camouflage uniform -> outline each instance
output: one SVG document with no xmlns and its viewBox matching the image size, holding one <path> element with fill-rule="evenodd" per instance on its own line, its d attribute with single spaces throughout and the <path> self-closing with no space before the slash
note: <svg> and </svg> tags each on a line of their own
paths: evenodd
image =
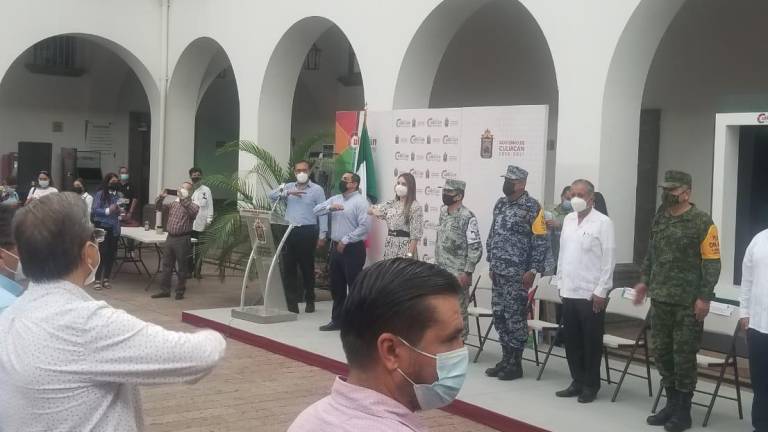
<svg viewBox="0 0 768 432">
<path fill-rule="evenodd" d="M 499 335 L 501 345 L 505 353 L 523 351 L 528 338 L 527 313 L 528 294 L 522 283 L 522 275 L 531 270 L 542 274 L 545 270 L 545 262 L 549 247 L 547 232 L 540 204 L 525 192 L 517 200 L 512 201 L 505 197 L 500 198 L 494 206 L 493 219 L 486 246 L 490 272 L 495 276 L 492 282 L 492 306 L 494 325 Z M 513 180 L 527 177 L 527 172 L 517 167 L 511 167 L 521 171 L 513 171 Z"/>
<path fill-rule="evenodd" d="M 642 269 L 643 282 L 647 284 L 652 302 L 651 314 L 652 342 L 657 368 L 662 378 L 662 386 L 687 393 L 696 389 L 697 369 L 696 355 L 699 350 L 702 332 L 702 322 L 695 320 L 694 305 L 697 299 L 710 300 L 714 297 L 714 288 L 718 280 L 721 268 L 717 230 L 709 215 L 695 207 L 678 216 L 670 215 L 662 204 L 656 215 L 652 226 L 649 247 Z M 670 170 L 665 177 L 665 187 L 684 185 L 690 186 L 690 175 Z"/>
<path fill-rule="evenodd" d="M 561 231 L 565 216 L 567 216 L 573 209 L 566 209 L 562 203 L 561 203 L 552 210 L 553 220 L 555 220 L 559 223 L 559 227 L 551 230 L 550 235 L 551 242 L 550 247 L 551 255 L 556 266 L 559 255 L 559 251 Z"/>
<path fill-rule="evenodd" d="M 469 274 L 470 278 L 482 256 L 482 244 L 477 219 L 472 211 L 462 205 L 454 213 L 449 213 L 446 206 L 441 206 L 435 249 L 435 263 L 442 268 L 457 276 L 463 272 Z M 468 301 L 466 290 L 462 290 L 460 298 L 462 315 L 464 322 L 464 330 L 463 337 L 466 338 L 469 330 L 467 311 Z M 445 190 L 460 190 L 463 194 L 466 182 L 456 180 L 446 180 Z"/>
</svg>

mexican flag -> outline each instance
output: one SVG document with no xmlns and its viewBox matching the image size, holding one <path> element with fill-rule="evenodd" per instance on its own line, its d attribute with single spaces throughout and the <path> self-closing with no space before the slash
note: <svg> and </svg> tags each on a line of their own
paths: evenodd
<svg viewBox="0 0 768 432">
<path fill-rule="evenodd" d="M 363 125 L 357 150 L 355 160 L 355 171 L 361 178 L 360 187 L 361 193 L 364 193 L 371 203 L 377 203 L 379 198 L 377 187 L 377 182 L 373 157 L 370 139 L 367 128 L 367 123 L 364 117 Z"/>
</svg>

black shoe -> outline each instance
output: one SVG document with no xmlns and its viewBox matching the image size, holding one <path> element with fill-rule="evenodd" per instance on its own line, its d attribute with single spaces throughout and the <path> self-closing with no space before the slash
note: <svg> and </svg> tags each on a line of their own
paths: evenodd
<svg viewBox="0 0 768 432">
<path fill-rule="evenodd" d="M 581 403 L 589 403 L 593 402 L 596 398 L 597 396 L 598 390 L 584 388 L 578 398 L 578 402 Z"/>
<path fill-rule="evenodd" d="M 647 417 L 646 421 L 648 425 L 655 426 L 664 426 L 672 417 L 677 409 L 678 399 L 678 393 L 676 389 L 672 387 L 667 387 L 665 390 L 667 399 L 665 407 L 659 411 L 654 415 Z"/>
<path fill-rule="evenodd" d="M 497 378 L 503 381 L 509 381 L 521 378 L 523 376 L 522 365 L 522 350 L 517 352 L 513 352 L 511 361 L 506 365 L 506 367 L 499 372 Z"/>
<path fill-rule="evenodd" d="M 677 408 L 671 418 L 664 424 L 664 429 L 668 432 L 682 432 L 690 428 L 692 424 L 691 409 L 693 393 L 691 392 L 678 392 L 678 401 Z"/>
<path fill-rule="evenodd" d="M 485 371 L 486 376 L 491 377 L 497 377 L 502 370 L 506 368 L 511 359 L 507 356 L 504 356 L 495 366 L 487 369 Z"/>
<path fill-rule="evenodd" d="M 182 292 L 176 292 L 175 296 L 175 300 L 182 300 L 184 297 L 184 293 Z"/>
<path fill-rule="evenodd" d="M 299 314 L 300 313 L 298 305 L 294 304 L 295 305 L 291 305 L 287 306 L 287 310 L 290 312 L 297 314 Z"/>
<path fill-rule="evenodd" d="M 168 298 L 170 297 L 170 293 L 168 292 L 161 292 L 150 296 L 154 299 L 161 298 Z"/>
<path fill-rule="evenodd" d="M 340 326 L 334 322 L 332 321 L 327 324 L 319 327 L 320 332 L 321 331 L 335 331 L 340 330 Z"/>
<path fill-rule="evenodd" d="M 569 387 L 563 390 L 556 392 L 556 396 L 562 398 L 570 398 L 580 396 L 582 393 L 582 388 L 574 383 L 572 383 Z"/>
<path fill-rule="evenodd" d="M 313 303 L 307 303 L 305 307 L 305 313 L 314 313 L 315 311 L 315 304 Z"/>
</svg>

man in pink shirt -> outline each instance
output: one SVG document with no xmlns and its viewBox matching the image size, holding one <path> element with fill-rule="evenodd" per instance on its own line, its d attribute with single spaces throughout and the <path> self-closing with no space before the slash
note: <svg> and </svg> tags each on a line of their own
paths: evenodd
<svg viewBox="0 0 768 432">
<path fill-rule="evenodd" d="M 378 262 L 361 272 L 345 303 L 340 324 L 342 343 L 350 369 L 349 378 L 337 378 L 329 395 L 306 409 L 289 428 L 289 432 L 334 432 L 423 431 L 415 411 L 444 407 L 455 399 L 464 381 L 468 365 L 468 353 L 462 339 L 463 325 L 459 302 L 461 287 L 453 275 L 435 265 L 404 258 L 397 258 Z"/>
</svg>

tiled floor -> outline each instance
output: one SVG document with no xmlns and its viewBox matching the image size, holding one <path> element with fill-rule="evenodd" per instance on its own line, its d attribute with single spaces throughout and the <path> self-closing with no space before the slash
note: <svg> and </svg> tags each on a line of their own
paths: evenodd
<svg viewBox="0 0 768 432">
<path fill-rule="evenodd" d="M 185 431 L 285 431 L 294 418 L 306 407 L 327 394 L 335 377 L 330 373 L 230 339 L 225 357 L 213 373 L 195 385 L 173 385 L 143 388 L 142 392 L 146 425 L 149 432 Z M 194 328 L 181 322 L 181 311 L 231 306 L 239 303 L 239 280 L 235 276 L 221 283 L 214 276 L 207 276 L 201 281 L 189 281 L 185 300 L 162 299 L 152 300 L 144 289 L 147 279 L 123 272 L 113 282 L 113 289 L 99 292 L 89 291 L 92 295 L 141 318 L 175 330 L 194 331 Z M 459 431 L 491 431 L 491 429 L 442 411 L 433 411 L 421 414 L 426 424 L 433 432 Z"/>
</svg>

